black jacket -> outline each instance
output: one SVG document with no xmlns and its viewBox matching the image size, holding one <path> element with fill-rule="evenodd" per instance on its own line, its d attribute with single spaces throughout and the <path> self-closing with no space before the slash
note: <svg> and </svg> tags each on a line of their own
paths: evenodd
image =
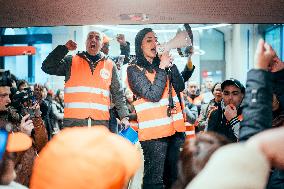
<svg viewBox="0 0 284 189">
<path fill-rule="evenodd" d="M 184 82 L 187 82 L 189 78 L 191 78 L 192 75 L 195 69 L 195 67 L 193 64 L 193 68 L 190 70 L 187 66 L 187 64 L 184 69 L 181 73 L 181 74 L 183 78 Z"/>
<path fill-rule="evenodd" d="M 229 140 L 233 142 L 237 142 L 238 140 L 239 124 L 240 124 L 238 119 L 236 118 L 231 119 L 233 120 L 228 121 L 224 115 L 223 109 L 221 107 L 217 107 L 219 108 L 213 111 L 212 112 L 208 120 L 208 126 L 207 131 L 212 131 L 222 135 L 229 139 Z M 242 114 L 242 108 L 239 108 L 237 112 L 237 114 L 238 116 Z"/>
<path fill-rule="evenodd" d="M 248 139 L 252 136 L 264 130 L 272 127 L 272 92 L 271 73 L 263 70 L 253 70 L 255 69 L 249 71 L 247 77 L 246 90 L 246 94 L 243 103 L 243 121 L 241 122 L 240 135 L 240 141 L 244 141 Z"/>
<path fill-rule="evenodd" d="M 244 109 L 243 114 L 244 119 L 241 123 L 240 136 L 240 140 L 244 141 L 248 139 L 252 136 L 264 130 L 268 129 L 272 127 L 272 91 L 277 94 L 280 99 L 280 105 L 281 103 L 281 97 L 283 101 L 284 88 L 283 83 L 283 78 L 284 70 L 271 74 L 272 73 L 261 70 L 252 70 L 248 72 L 247 80 L 246 95 L 244 101 Z M 267 186 L 267 189 L 284 189 L 284 171 L 282 170 L 274 169 L 271 173 Z"/>
<path fill-rule="evenodd" d="M 277 72 L 272 73 L 272 79 L 273 93 L 275 93 L 277 95 L 279 103 L 280 103 L 280 112 L 284 112 L 284 69 L 282 70 L 281 70 Z"/>
</svg>

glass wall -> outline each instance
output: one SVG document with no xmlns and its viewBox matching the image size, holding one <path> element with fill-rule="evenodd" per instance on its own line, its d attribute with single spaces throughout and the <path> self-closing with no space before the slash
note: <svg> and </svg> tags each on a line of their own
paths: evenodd
<svg viewBox="0 0 284 189">
<path fill-rule="evenodd" d="M 202 84 L 205 79 L 209 77 L 213 78 L 214 82 L 221 81 L 233 74 L 235 78 L 244 81 L 247 68 L 247 60 L 253 60 L 254 49 L 252 48 L 250 54 L 244 54 L 240 49 L 247 49 L 248 41 L 250 41 L 250 47 L 255 47 L 258 38 L 262 35 L 268 43 L 270 43 L 283 61 L 283 25 L 268 25 L 264 31 L 257 31 L 258 25 L 249 24 L 245 25 L 240 24 L 236 25 L 226 25 L 221 27 L 205 24 L 192 24 L 194 39 L 194 47 L 196 52 L 192 57 L 193 63 L 196 67 L 194 74 L 191 78 Z M 70 38 L 78 43 L 78 49 L 70 54 L 76 54 L 77 50 L 81 51 L 85 49 L 85 42 L 88 31 L 97 30 L 103 32 L 111 39 L 109 56 L 118 56 L 120 52 L 119 45 L 116 39 L 116 35 L 120 33 L 125 34 L 126 40 L 130 42 L 130 54 L 135 55 L 135 37 L 138 31 L 146 27 L 151 27 L 156 32 L 159 42 L 166 42 L 173 38 L 176 34 L 177 30 L 184 26 L 181 24 L 153 24 L 149 25 L 102 25 L 80 26 L 37 27 L 21 28 L 6 28 L 4 35 L 15 36 L 24 35 L 29 37 L 43 34 L 52 36 L 52 41 L 48 42 L 38 39 L 31 44 L 37 49 L 31 60 L 26 56 L 16 56 L 4 57 L 5 69 L 9 69 L 13 73 L 20 79 L 25 79 L 31 82 L 42 83 L 49 81 L 54 88 L 64 87 L 64 78 L 52 76 L 44 73 L 41 69 L 41 64 L 48 54 L 58 45 L 64 45 Z M 181 72 L 186 65 L 187 59 L 179 56 L 176 50 L 172 50 L 171 54 Z M 16 44 L 3 44 L 6 45 L 27 45 L 27 43 L 18 43 Z M 237 69 L 243 65 L 245 69 Z M 29 78 L 30 75 L 34 78 Z M 213 26 L 211 28 L 206 26 Z M 249 29 L 249 35 L 247 35 Z"/>
<path fill-rule="evenodd" d="M 4 33 L 4 37 L 7 36 L 11 37 L 12 36 L 16 36 L 13 38 L 9 38 L 6 42 L 5 46 L 34 46 L 36 49 L 36 54 L 30 57 L 29 61 L 29 56 L 25 55 L 19 56 L 8 56 L 4 57 L 4 69 L 9 70 L 19 79 L 23 79 L 28 81 L 30 83 L 42 83 L 46 82 L 47 78 L 46 74 L 41 70 L 41 63 L 52 49 L 51 40 L 48 44 L 44 35 L 40 39 L 40 36 L 35 36 L 38 34 L 49 34 L 53 31 L 53 27 L 28 27 L 26 28 L 6 28 Z M 27 42 L 25 43 L 19 44 L 22 42 Z M 13 42 L 15 44 L 9 44 Z"/>
<path fill-rule="evenodd" d="M 205 83 L 206 78 L 212 78 L 213 82 L 220 82 L 224 80 L 225 74 L 225 50 L 224 33 L 221 32 L 216 29 L 212 29 L 208 30 L 205 30 L 201 32 L 200 33 L 200 45 L 201 49 L 205 51 L 205 54 L 202 56 L 200 56 L 200 83 Z"/>
<path fill-rule="evenodd" d="M 283 35 L 283 25 L 278 25 L 280 26 L 273 26 L 265 31 L 265 39 L 273 48 L 276 52 L 280 59 L 283 61 L 283 53 L 284 55 L 283 48 L 284 44 Z"/>
</svg>

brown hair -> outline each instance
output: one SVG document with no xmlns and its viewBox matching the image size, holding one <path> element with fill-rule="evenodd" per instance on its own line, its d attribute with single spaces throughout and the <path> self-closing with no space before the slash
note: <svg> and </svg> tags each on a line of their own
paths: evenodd
<svg viewBox="0 0 284 189">
<path fill-rule="evenodd" d="M 197 134 L 195 138 L 191 139 L 186 139 L 178 163 L 178 177 L 176 182 L 172 188 L 179 189 L 185 188 L 188 183 L 201 171 L 208 161 L 213 153 L 220 147 L 230 143 L 228 139 L 216 133 L 210 132 L 201 133 Z"/>
</svg>

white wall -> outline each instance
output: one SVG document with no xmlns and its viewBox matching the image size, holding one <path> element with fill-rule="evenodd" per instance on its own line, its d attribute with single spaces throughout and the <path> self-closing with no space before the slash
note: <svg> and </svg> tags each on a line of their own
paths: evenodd
<svg viewBox="0 0 284 189">
<path fill-rule="evenodd" d="M 239 24 L 235 24 L 237 25 L 232 25 L 232 30 L 225 33 L 225 47 L 226 55 L 225 53 L 226 65 L 226 79 L 231 78 L 231 77 L 240 80 L 244 85 L 246 80 L 246 76 L 249 69 L 253 68 L 253 62 L 254 54 L 257 42 L 260 37 L 257 30 L 257 25 Z M 247 41 L 248 30 L 249 32 L 249 46 Z"/>
</svg>

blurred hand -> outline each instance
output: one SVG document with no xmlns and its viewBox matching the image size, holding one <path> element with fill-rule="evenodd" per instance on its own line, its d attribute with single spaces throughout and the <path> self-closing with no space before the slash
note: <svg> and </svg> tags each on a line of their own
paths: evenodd
<svg viewBox="0 0 284 189">
<path fill-rule="evenodd" d="M 208 107 L 209 112 L 211 110 L 213 110 L 219 108 L 216 106 L 212 105 Z"/>
<path fill-rule="evenodd" d="M 160 63 L 159 68 L 164 69 L 170 66 L 170 65 L 173 60 L 173 58 L 168 54 L 170 53 L 166 51 L 162 53 L 160 57 Z"/>
<path fill-rule="evenodd" d="M 280 105 L 279 106 L 279 102 L 276 95 L 274 94 L 273 93 L 273 97 L 272 100 L 273 98 L 272 103 L 272 111 L 274 111 L 278 110 Z"/>
<path fill-rule="evenodd" d="M 188 60 L 191 60 L 191 58 L 194 53 L 194 47 L 192 46 L 187 47 L 188 49 L 188 53 L 187 54 Z"/>
<path fill-rule="evenodd" d="M 121 124 L 124 124 L 125 128 L 123 129 L 126 129 L 131 126 L 130 125 L 128 118 L 124 118 L 121 120 Z"/>
<path fill-rule="evenodd" d="M 282 127 L 274 129 L 270 129 L 260 133 L 252 137 L 248 140 L 247 145 L 260 149 L 270 162 L 271 166 L 272 166 L 279 169 L 284 169 L 284 128 L 282 125 Z"/>
<path fill-rule="evenodd" d="M 254 58 L 255 64 L 255 69 L 260 69 L 269 71 L 268 70 L 269 66 L 271 63 L 273 59 L 274 56 L 275 58 L 275 52 L 271 47 L 271 46 L 266 43 L 265 43 L 263 39 L 260 39 L 258 43 Z"/>
<path fill-rule="evenodd" d="M 69 51 L 71 51 L 76 50 L 77 46 L 76 42 L 75 42 L 71 40 L 69 40 L 65 45 Z"/>
<path fill-rule="evenodd" d="M 28 120 L 30 116 L 29 114 L 28 114 L 24 116 L 21 121 L 20 126 L 20 131 L 30 136 L 31 136 L 31 132 L 34 127 L 33 122 L 32 120 Z"/>
<path fill-rule="evenodd" d="M 35 115 L 35 117 L 40 117 L 42 113 L 40 110 L 40 105 L 37 103 L 31 108 L 34 109 Z"/>
<path fill-rule="evenodd" d="M 188 97 L 187 90 L 188 89 L 184 89 L 183 92 L 184 100 L 187 100 L 187 95 Z"/>
<path fill-rule="evenodd" d="M 272 61 L 270 65 L 269 66 L 268 70 L 272 72 L 276 72 L 284 69 L 284 62 L 281 61 L 275 53 L 275 56 Z"/>
<path fill-rule="evenodd" d="M 126 44 L 126 42 L 124 34 L 117 34 L 117 37 L 116 38 L 118 43 L 121 45 L 125 46 Z"/>
<path fill-rule="evenodd" d="M 225 108 L 225 110 L 224 114 L 227 120 L 229 121 L 235 117 L 237 116 L 237 110 L 235 106 L 231 104 L 229 106 L 228 104 Z"/>
</svg>

